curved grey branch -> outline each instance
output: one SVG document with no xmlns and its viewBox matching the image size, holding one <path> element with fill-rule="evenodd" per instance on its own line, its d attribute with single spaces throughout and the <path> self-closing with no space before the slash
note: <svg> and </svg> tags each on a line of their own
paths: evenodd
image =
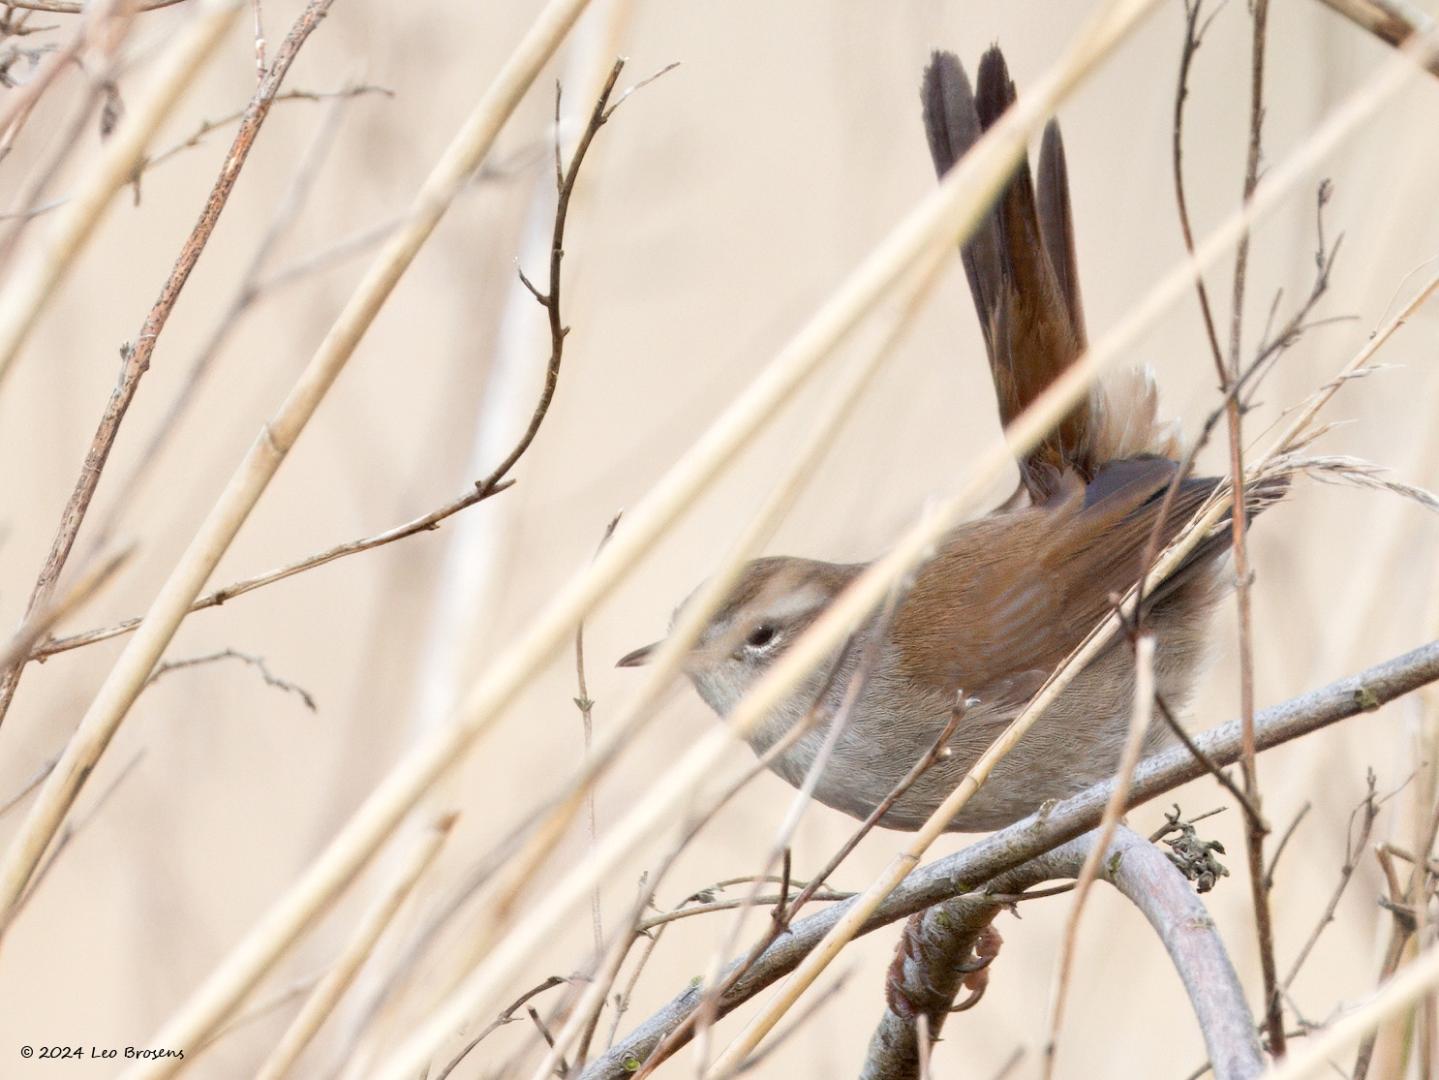
<svg viewBox="0 0 1439 1080">
<path fill-rule="evenodd" d="M 872 1037 L 860 1080 L 912 1080 L 920 1074 L 917 1016 L 925 1015 L 930 1042 L 936 1042 L 968 975 L 977 968 L 980 940 L 1005 905 L 991 897 L 1019 893 L 1051 880 L 1076 876 L 1092 843 L 1095 833 L 1088 833 L 990 880 L 982 892 L 957 896 L 912 915 L 905 928 L 886 984 L 886 1008 Z"/>
<path fill-rule="evenodd" d="M 960 852 L 916 869 L 894 891 L 862 929 L 866 933 L 941 902 L 978 889 L 988 881 L 1096 827 L 1101 817 L 1112 785 L 1106 781 L 974 843 Z M 1264 711 L 1255 718 L 1257 748 L 1265 750 L 1362 712 L 1373 711 L 1389 701 L 1439 679 L 1439 645 L 1437 641 Z M 722 1016 L 790 972 L 840 918 L 849 903 L 835 905 L 799 921 L 769 947 L 719 1003 Z M 678 1025 L 698 1004 L 702 991 L 692 987 L 679 994 L 584 1071 L 584 1080 L 627 1077 L 669 1031 Z M 1141 804 L 1206 773 L 1206 766 L 1181 747 L 1148 757 L 1135 772 L 1128 806 Z M 1198 748 L 1221 765 L 1232 764 L 1240 755 L 1241 727 L 1233 720 L 1193 739 Z"/>
<path fill-rule="evenodd" d="M 1243 989 L 1211 917 L 1186 877 L 1162 851 L 1127 828 L 1119 827 L 1102 864 L 1101 874 L 1143 913 L 1164 944 L 1190 998 L 1217 1080 L 1246 1080 L 1264 1073 L 1266 1064 Z"/>
<path fill-rule="evenodd" d="M 1100 875 L 1139 908 L 1158 934 L 1185 986 L 1218 1080 L 1248 1080 L 1264 1072 L 1265 1063 L 1243 989 L 1211 917 L 1183 873 L 1155 846 L 1126 827 L 1118 827 L 1101 864 Z M 926 1015 L 931 1040 L 936 1040 L 963 984 L 967 960 L 981 931 L 1001 908 L 982 894 L 954 898 L 913 916 L 904 933 L 887 991 L 887 1006 L 872 1038 L 861 1080 L 913 1080 L 920 1075 L 916 1015 Z M 1026 890 L 1051 879 L 1076 877 L 1097 835 L 1092 831 L 992 880 L 984 893 L 998 895 Z"/>
</svg>

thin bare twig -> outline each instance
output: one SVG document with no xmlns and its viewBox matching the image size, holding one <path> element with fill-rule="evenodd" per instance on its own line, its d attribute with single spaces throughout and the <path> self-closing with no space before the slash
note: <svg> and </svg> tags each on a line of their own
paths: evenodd
<svg viewBox="0 0 1439 1080">
<path fill-rule="evenodd" d="M 1296 833 L 1299 826 L 1312 808 L 1312 803 L 1306 800 L 1302 805 L 1282 835 L 1269 861 L 1268 867 L 1265 873 L 1265 889 L 1272 889 L 1278 864 L 1290 841 Z"/>
<path fill-rule="evenodd" d="M 146 157 L 135 172 L 132 184 L 137 204 L 140 198 L 140 179 L 155 167 L 188 150 L 200 146 L 207 135 L 218 129 L 245 117 L 247 110 L 238 110 L 215 120 L 206 120 L 188 137 L 151 156 Z M 296 90 L 279 93 L 272 99 L 275 104 L 287 101 L 324 101 L 376 93 L 391 97 L 394 91 L 378 85 L 362 84 L 335 91 L 318 91 Z M 22 208 L 0 214 L 0 221 L 16 220 L 29 221 L 57 210 L 69 202 L 69 196 L 63 196 L 41 203 L 22 198 L 19 203 Z"/>
<path fill-rule="evenodd" d="M 699 1025 L 712 1022 L 717 1015 L 722 1015 L 724 998 L 739 982 L 759 958 L 790 926 L 802 907 L 828 879 L 861 841 L 915 782 L 949 751 L 948 741 L 963 718 L 967 703 L 961 690 L 948 721 L 929 748 L 874 809 L 790 904 L 783 925 L 772 924 L 767 934 L 737 963 L 732 966 L 723 979 L 715 980 L 696 1010 L 649 1053 L 634 1080 L 642 1080 L 690 1038 Z"/>
<path fill-rule="evenodd" d="M 1263 811 L 1255 758 L 1253 621 L 1251 588 L 1252 573 L 1246 541 L 1247 525 L 1241 408 L 1237 399 L 1230 399 L 1227 409 L 1230 450 L 1230 470 L 1235 510 L 1231 516 L 1238 616 L 1238 647 L 1241 719 L 1244 726 L 1244 751 L 1241 764 L 1245 792 L 1256 809 Z M 1261 823 L 1246 818 L 1246 850 L 1264 990 L 1264 1013 L 1270 1054 L 1281 1059 L 1285 1051 L 1285 1032 L 1274 950 L 1274 933 L 1265 876 L 1264 840 L 1267 830 Z M 1242 194 L 1244 204 L 1251 202 L 1259 181 L 1264 111 L 1264 68 L 1269 0 L 1253 0 L 1253 21 L 1249 141 Z M 1229 381 L 1238 381 L 1250 237 L 1246 227 L 1236 247 L 1229 347 Z"/>
<path fill-rule="evenodd" d="M 331 102 L 250 258 L 230 302 L 197 353 L 178 388 L 128 472 L 114 486 L 110 511 L 96 531 L 101 539 L 109 534 L 123 510 L 135 503 L 139 491 L 165 453 L 167 447 L 193 403 L 229 337 L 244 316 L 263 294 L 259 279 L 275 249 L 301 213 L 336 136 L 345 107 L 353 96 L 342 91 L 331 97 Z M 280 94 L 274 100 L 281 101 L 288 95 Z"/>
<path fill-rule="evenodd" d="M 966 891 L 973 891 L 985 882 L 1093 828 L 1100 821 L 1114 784 L 1107 780 L 959 851 L 911 872 L 865 923 L 862 931 L 869 932 Z M 1439 679 L 1439 642 L 1432 642 L 1410 653 L 1260 713 L 1256 718 L 1256 736 L 1263 750 L 1358 714 Z M 723 998 L 720 1012 L 727 1013 L 791 972 L 857 901 L 846 901 L 790 925 L 787 935 L 776 941 Z M 670 1033 L 677 1030 L 699 1005 L 701 994 L 689 987 L 586 1069 L 583 1080 L 622 1079 L 635 1071 L 624 1062 L 642 1060 Z M 1136 771 L 1128 805 L 1134 807 L 1205 773 L 1203 766 L 1183 748 L 1174 748 L 1148 757 Z M 1242 753 L 1242 723 L 1235 720 L 1195 736 L 1197 744 L 1212 760 L 1231 765 Z"/>
<path fill-rule="evenodd" d="M 32 590 L 26 614 L 43 605 L 51 595 L 66 564 L 126 414 L 150 361 L 156 342 L 214 230 L 278 90 L 301 47 L 328 11 L 334 0 L 309 0 L 277 53 L 273 64 L 252 98 L 194 228 L 182 248 L 156 300 L 132 344 L 122 349 L 122 364 L 117 383 L 104 410 L 74 488 L 66 504 L 49 553 Z M 0 675 L 0 724 L 8 711 L 24 666 L 13 664 Z"/>
<path fill-rule="evenodd" d="M 1346 831 L 1346 847 L 1344 863 L 1341 867 L 1340 877 L 1319 921 L 1297 955 L 1281 985 L 1286 992 L 1292 985 L 1326 927 L 1333 921 L 1336 909 L 1357 868 L 1360 856 L 1367 850 L 1372 828 L 1379 812 L 1379 805 L 1376 799 L 1376 779 L 1372 769 L 1367 772 L 1368 789 L 1365 797 L 1351 813 Z M 1359 822 L 1358 836 L 1354 835 L 1356 818 Z"/>
<path fill-rule="evenodd" d="M 82 14 L 87 6 L 80 0 L 3 0 L 6 7 L 65 14 Z M 138 0 L 133 6 L 135 11 L 142 13 L 167 7 L 183 2 L 185 0 Z"/>
<path fill-rule="evenodd" d="M 513 1021 L 517 1012 L 528 1005 L 532 999 L 546 991 L 570 981 L 560 976 L 551 976 L 523 993 L 465 1045 L 446 1065 L 440 1072 L 435 1075 L 434 1080 L 446 1080 L 466 1057 L 486 1038 L 500 1027 Z"/>
<path fill-rule="evenodd" d="M 581 715 L 583 734 L 583 753 L 587 759 L 592 752 L 593 736 L 593 708 L 595 703 L 588 694 L 584 657 L 584 619 L 577 623 L 574 646 L 577 692 L 574 701 Z M 604 940 L 600 890 L 597 884 L 591 896 L 592 927 L 596 956 L 603 951 Z M 587 842 L 593 847 L 597 838 L 597 824 L 595 794 L 592 788 L 586 795 Z M 609 522 L 596 550 L 601 550 L 613 534 L 622 514 L 617 513 Z M 556 98 L 556 141 L 558 145 L 560 95 L 557 85 Z"/>
<path fill-rule="evenodd" d="M 262 657 L 241 652 L 231 647 L 220 651 L 200 656 L 160 663 L 150 677 L 147 685 L 152 684 L 169 672 L 213 663 L 225 660 L 237 660 L 257 670 L 267 685 L 298 696 L 310 712 L 317 712 L 317 704 L 313 696 L 301 686 L 277 676 L 271 671 Z"/>
</svg>

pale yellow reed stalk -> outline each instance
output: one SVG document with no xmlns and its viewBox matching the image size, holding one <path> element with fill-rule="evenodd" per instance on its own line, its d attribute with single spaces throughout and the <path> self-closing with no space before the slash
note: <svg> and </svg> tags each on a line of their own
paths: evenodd
<svg viewBox="0 0 1439 1080">
<path fill-rule="evenodd" d="M 359 922 L 330 969 L 312 991 L 271 1053 L 255 1073 L 255 1080 L 279 1080 L 289 1073 L 295 1062 L 333 1010 L 373 950 L 380 937 L 438 854 L 454 824 L 455 814 L 446 814 L 433 823 L 418 837 L 381 897 Z"/>
<path fill-rule="evenodd" d="M 571 886 L 586 892 L 698 786 L 730 745 L 731 733 L 744 731 L 841 642 L 889 590 L 896 565 L 914 566 L 934 542 L 1010 464 L 1011 451 L 998 445 L 987 455 L 963 497 L 948 503 L 941 515 L 947 524 L 934 528 L 929 519 L 890 556 L 870 569 L 782 659 L 733 715 L 728 729 L 715 729 L 654 785 L 638 808 L 603 839 L 588 859 L 532 907 L 526 920 L 509 933 L 422 1029 L 381 1066 L 378 1076 L 410 1076 L 449 1033 L 499 1000 L 509 979 L 565 917 L 575 899 Z M 776 376 L 776 368 L 815 347 L 816 329 L 842 318 L 848 326 L 857 318 L 856 281 L 874 278 L 877 264 L 894 264 L 884 275 L 892 280 L 907 263 L 932 253 L 935 242 L 947 248 L 955 233 L 925 233 L 944 226 L 960 210 L 967 211 L 958 223 L 969 229 L 988 202 L 976 196 L 993 195 L 1031 136 L 1082 76 L 1093 68 L 1150 6 L 1150 0 L 1113 0 L 1072 50 L 971 150 L 929 199 L 909 217 L 757 381 L 741 403 Z M 1065 383 L 1074 399 L 1054 408 L 1050 424 L 1081 396 L 1101 366 L 1091 363 L 1085 376 Z M 620 556 L 623 530 L 594 566 L 598 571 Z M 907 256 L 895 252 L 897 236 L 906 236 Z M 1036 440 L 1043 431 L 1044 420 L 1035 420 Z M 712 445 L 713 430 L 699 446 Z M 956 192 L 969 198 L 957 202 Z"/>
<path fill-rule="evenodd" d="M 214 1026 L 372 855 L 425 790 L 452 765 L 558 648 L 569 641 L 575 623 L 612 589 L 665 530 L 862 319 L 922 257 L 949 246 L 979 219 L 1050 109 L 1098 59 L 1098 55 L 1060 67 L 1043 82 L 1033 97 L 998 123 L 938 188 L 909 214 L 697 444 L 634 510 L 590 567 L 576 575 L 544 609 L 531 627 L 506 649 L 463 704 L 456 722 L 422 741 L 389 774 L 287 895 L 278 901 L 183 1008 L 150 1041 L 155 1045 L 191 1045 Z M 131 1077 L 168 1075 L 178 1064 L 168 1060 L 133 1069 Z M 597 860 L 585 860 L 585 869 L 592 887 Z M 510 953 L 508 964 L 524 960 Z"/>
<path fill-rule="evenodd" d="M 239 0 L 205 0 L 160 57 L 146 84 L 129 104 L 119 126 L 106 141 L 97 161 L 83 175 L 75 192 L 58 213 L 44 242 L 33 245 L 0 295 L 0 385 L 5 379 L 16 357 L 64 277 L 93 234 L 116 192 L 131 179 L 151 139 L 208 61 L 242 8 Z"/>
<path fill-rule="evenodd" d="M 1068 914 L 1052 988 L 1047 1038 L 1043 1055 L 1043 1077 L 1047 1080 L 1053 1076 L 1059 1034 L 1062 1028 L 1065 1001 L 1071 976 L 1079 925 L 1085 903 L 1127 804 L 1135 770 L 1142 756 L 1144 739 L 1150 727 L 1155 697 L 1154 639 L 1151 633 L 1142 633 L 1134 641 L 1135 679 L 1133 708 L 1116 779 L 1093 843 L 1080 868 Z"/>
<path fill-rule="evenodd" d="M 1296 1041 L 1284 1061 L 1267 1071 L 1260 1080 L 1296 1080 L 1331 1072 L 1333 1060 L 1341 1053 L 1354 1047 L 1362 1037 L 1383 1023 L 1415 1005 L 1421 997 L 1439 988 L 1439 948 L 1430 947 L 1412 962 L 1404 966 L 1366 1002 L 1302 1041 Z"/>
<path fill-rule="evenodd" d="M 1266 214 L 1325 155 L 1409 81 L 1416 70 L 1410 55 L 1399 55 L 1384 64 L 1379 74 L 1358 90 L 1290 157 L 1268 174 L 1248 204 L 1233 214 L 1198 248 L 1191 263 L 1175 268 L 1124 321 L 1076 363 L 1006 429 L 1006 438 L 1018 457 L 1079 400 L 1098 366 L 1135 339 L 1139 329 L 1150 324 L 1161 309 L 1191 287 L 1194 275 L 1208 266 L 1255 221 Z M 855 934 L 875 909 L 905 877 L 1002 760 L 1070 682 L 1107 645 L 1131 611 L 1135 592 L 1131 590 L 1121 610 L 1098 626 L 983 755 L 956 788 L 806 958 L 707 1072 L 706 1077 L 731 1075 Z M 1167 577 L 1227 511 L 1229 495 L 1215 499 L 1161 555 L 1146 580 L 1145 592 Z M 868 584 L 870 610 L 892 581 L 907 570 L 922 547 L 898 559 L 905 546 L 872 567 L 833 605 L 837 609 Z M 1337 389 L 1333 383 L 1300 414 L 1263 461 L 1270 461 L 1307 423 Z M 832 609 L 791 652 L 799 652 L 836 611 Z M 927 543 L 938 537 L 922 528 L 917 531 Z M 768 686 L 761 683 L 749 696 L 758 697 Z M 885 571 L 878 581 L 867 582 L 882 567 Z M 783 664 L 776 664 L 772 677 L 780 676 Z M 1359 355 L 1372 355 L 1376 343 Z"/>
<path fill-rule="evenodd" d="M 748 556 L 782 515 L 824 456 L 882 364 L 922 306 L 951 255 L 942 249 L 916 269 L 918 285 L 906 304 L 887 319 L 876 340 L 845 373 L 822 414 L 782 469 L 782 476 L 725 561 L 686 606 L 680 622 L 667 637 L 656 660 L 645 667 L 662 666 L 668 653 L 671 669 L 652 672 L 643 689 L 618 715 L 606 745 L 632 738 L 639 729 L 635 722 L 676 673 L 681 659 L 728 592 Z M 545 1080 L 583 1029 L 589 1017 L 602 1003 L 606 985 L 597 980 L 586 987 L 564 1028 L 556 1035 L 547 1055 L 531 1073 L 532 1080 Z M 546 839 L 558 835 L 573 814 L 573 799 L 556 810 L 541 835 Z"/>
<path fill-rule="evenodd" d="M 418 192 L 408 216 L 379 254 L 274 418 L 266 424 L 158 594 L 131 641 L 110 672 L 0 863 L 0 928 L 7 927 L 15 905 L 43 853 L 194 600 L 397 283 L 456 196 L 485 157 L 502 125 L 588 0 L 551 0 L 463 125 Z M 194 1045 L 196 1038 L 170 1040 L 173 1045 Z M 360 864 L 354 863 L 344 877 L 351 877 Z"/>
</svg>

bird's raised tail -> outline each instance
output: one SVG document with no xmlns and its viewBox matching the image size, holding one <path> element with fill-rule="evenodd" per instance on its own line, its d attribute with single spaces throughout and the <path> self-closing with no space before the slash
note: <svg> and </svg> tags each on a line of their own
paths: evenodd
<svg viewBox="0 0 1439 1080">
<path fill-rule="evenodd" d="M 1035 184 L 1026 158 L 1020 165 L 962 250 L 963 262 L 985 340 L 1002 422 L 1007 425 L 1045 390 L 1086 348 L 1065 157 L 1059 126 L 1052 120 L 1044 131 Z M 1177 432 L 1174 425 L 1157 422 L 1157 394 L 1148 369 L 1125 372 L 1092 391 L 1019 463 L 1022 481 L 1036 502 L 1052 496 L 1065 472 L 1078 473 L 1087 484 L 1105 463 L 1141 454 L 1177 456 Z M 936 51 L 924 74 L 921 90 L 924 122 L 936 171 L 942 177 L 1016 99 L 1001 50 L 994 46 L 982 56 L 975 90 L 956 56 Z"/>
</svg>

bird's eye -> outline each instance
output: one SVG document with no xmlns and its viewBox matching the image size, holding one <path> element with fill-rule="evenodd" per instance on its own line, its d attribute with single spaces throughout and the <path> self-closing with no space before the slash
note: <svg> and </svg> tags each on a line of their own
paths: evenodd
<svg viewBox="0 0 1439 1080">
<path fill-rule="evenodd" d="M 768 624 L 761 624 L 749 633 L 745 642 L 747 646 L 753 649 L 763 649 L 774 641 L 777 634 L 776 628 Z"/>
</svg>

